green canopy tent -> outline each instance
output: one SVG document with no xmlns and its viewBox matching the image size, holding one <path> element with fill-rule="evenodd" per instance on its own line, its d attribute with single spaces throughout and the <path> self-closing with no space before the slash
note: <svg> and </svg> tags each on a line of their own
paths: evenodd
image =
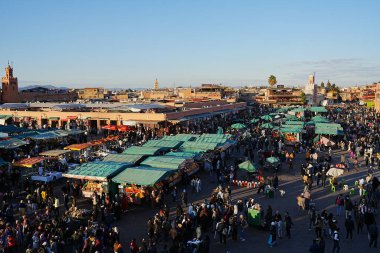
<svg viewBox="0 0 380 253">
<path fill-rule="evenodd" d="M 296 108 L 292 110 L 291 111 L 291 112 L 298 113 L 302 113 L 306 110 L 305 109 L 304 107 L 300 107 Z"/>
<path fill-rule="evenodd" d="M 308 109 L 312 112 L 317 113 L 326 113 L 327 111 L 328 110 L 324 107 L 320 106 L 318 107 L 311 107 Z"/>
<path fill-rule="evenodd" d="M 311 122 L 312 121 L 316 123 L 328 123 L 329 121 L 329 120 L 322 116 L 315 116 L 311 118 Z"/>
<path fill-rule="evenodd" d="M 160 168 L 146 167 L 136 167 L 128 168 L 123 171 L 113 178 L 112 181 L 119 184 L 135 185 L 144 186 L 152 186 L 157 183 L 171 175 L 175 171 Z"/>
<path fill-rule="evenodd" d="M 156 147 L 147 147 L 137 146 L 133 146 L 129 148 L 128 148 L 123 152 L 124 154 L 139 155 L 155 155 L 159 153 L 161 151 L 170 150 L 170 148 Z"/>
<path fill-rule="evenodd" d="M 180 144 L 184 143 L 180 141 L 166 140 L 149 140 L 149 141 L 145 143 L 142 147 L 159 147 L 169 149 L 176 149 L 182 145 Z"/>
<path fill-rule="evenodd" d="M 302 127 L 304 126 L 304 122 L 302 121 L 294 121 L 288 120 L 284 123 L 287 125 L 294 125 Z"/>
<path fill-rule="evenodd" d="M 259 127 L 266 129 L 271 129 L 275 127 L 270 123 L 265 123 L 263 124 Z"/>
<path fill-rule="evenodd" d="M 271 121 L 272 119 L 273 118 L 269 115 L 266 115 L 259 117 L 263 120 L 267 121 Z"/>
<path fill-rule="evenodd" d="M 288 115 L 290 114 L 286 115 L 286 119 L 290 121 L 302 121 L 303 119 L 303 117 L 300 117 L 300 118 L 294 115 Z"/>
<path fill-rule="evenodd" d="M 198 136 L 199 138 L 199 135 L 193 134 L 176 134 L 178 135 L 173 135 L 167 136 L 169 135 L 164 136 L 161 140 L 165 140 L 178 141 L 184 141 L 182 142 L 189 141 L 195 141 Z"/>
<path fill-rule="evenodd" d="M 143 160 L 145 156 L 144 155 L 140 155 L 128 154 L 120 153 L 122 154 L 110 154 L 105 157 L 104 157 L 103 161 L 106 162 L 114 162 L 123 163 L 132 164 L 136 165 L 137 164 Z"/>
<path fill-rule="evenodd" d="M 316 123 L 315 130 L 315 134 L 324 135 L 339 135 L 343 134 L 343 129 L 340 124 L 332 123 Z"/>
<path fill-rule="evenodd" d="M 89 162 L 91 163 L 86 163 L 79 166 L 73 169 L 62 175 L 67 178 L 82 179 L 86 180 L 95 181 L 105 182 L 109 179 L 116 175 L 129 166 L 123 163 L 107 162 Z"/>
<path fill-rule="evenodd" d="M 239 130 L 242 129 L 246 128 L 246 125 L 241 123 L 236 123 L 232 125 L 231 124 L 231 128 Z"/>
<path fill-rule="evenodd" d="M 148 167 L 162 168 L 167 169 L 174 170 L 178 170 L 181 165 L 182 164 L 188 159 L 181 157 L 168 156 L 164 155 L 166 156 L 155 156 L 149 157 L 141 163 L 141 166 Z"/>
<path fill-rule="evenodd" d="M 267 160 L 266 161 L 271 164 L 279 163 L 279 159 L 275 157 L 269 157 L 265 159 Z"/>
<path fill-rule="evenodd" d="M 238 167 L 243 170 L 245 170 L 250 173 L 258 172 L 257 171 L 257 169 L 255 165 L 251 163 L 252 162 L 248 160 L 244 162 L 239 164 Z"/>
</svg>

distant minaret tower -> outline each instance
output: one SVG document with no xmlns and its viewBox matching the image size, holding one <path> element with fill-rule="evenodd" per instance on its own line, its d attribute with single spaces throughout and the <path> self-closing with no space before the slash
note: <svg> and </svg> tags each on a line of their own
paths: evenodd
<svg viewBox="0 0 380 253">
<path fill-rule="evenodd" d="M 18 84 L 18 80 L 17 78 L 13 76 L 13 68 L 9 63 L 5 69 L 5 75 L 2 79 L 2 85 L 1 102 L 4 103 L 12 103 L 19 102 Z"/>
<path fill-rule="evenodd" d="M 154 90 L 158 90 L 159 88 L 159 84 L 157 79 L 156 77 L 154 84 Z"/>
</svg>

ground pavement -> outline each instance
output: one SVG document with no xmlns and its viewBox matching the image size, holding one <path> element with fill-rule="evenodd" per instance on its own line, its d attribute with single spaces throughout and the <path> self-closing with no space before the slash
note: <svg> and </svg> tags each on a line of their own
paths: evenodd
<svg viewBox="0 0 380 253">
<path fill-rule="evenodd" d="M 210 252 L 228 252 L 232 253 L 257 252 L 263 253 L 270 252 L 284 252 L 286 251 L 290 253 L 307 252 L 315 236 L 314 229 L 308 231 L 309 221 L 309 217 L 306 212 L 299 214 L 296 198 L 303 190 L 303 184 L 299 172 L 300 165 L 305 162 L 305 153 L 296 155 L 294 166 L 295 170 L 289 173 L 287 165 L 283 164 L 283 168 L 279 174 L 279 188 L 286 191 L 285 197 L 281 197 L 277 193 L 274 199 L 267 199 L 262 193 L 258 195 L 255 189 L 250 189 L 238 187 L 233 187 L 232 196 L 232 200 L 242 199 L 252 197 L 265 209 L 271 204 L 274 213 L 278 209 L 282 216 L 288 211 L 293 220 L 292 235 L 292 239 L 278 239 L 276 247 L 270 248 L 267 244 L 268 232 L 255 228 L 251 227 L 246 230 L 246 242 L 233 241 L 229 238 L 226 246 L 222 245 L 210 234 L 211 241 Z M 153 216 L 159 209 L 154 210 L 150 207 L 138 207 L 128 211 L 116 225 L 119 226 L 121 233 L 121 241 L 127 253 L 129 249 L 128 246 L 132 238 L 137 238 L 138 244 L 142 238 L 147 238 L 146 232 L 147 228 L 146 223 L 148 218 Z M 366 228 L 359 236 L 354 232 L 353 240 L 345 239 L 344 217 L 342 216 L 337 218 L 340 229 L 341 243 L 341 253 L 353 253 L 363 249 L 369 252 L 378 252 L 378 249 L 369 249 Z M 338 188 L 336 193 L 331 192 L 329 188 L 316 188 L 314 187 L 312 191 L 312 197 L 316 205 L 317 212 L 321 212 L 324 208 L 335 214 L 335 199 L 338 194 L 344 192 Z M 194 202 L 202 202 L 205 198 L 209 198 L 211 192 L 217 185 L 215 175 L 211 176 L 205 172 L 199 174 L 202 180 L 202 191 L 198 194 L 189 194 L 189 203 Z M 353 185 L 355 180 L 366 176 L 367 170 L 362 166 L 358 173 L 351 171 L 343 175 L 343 177 L 349 185 Z M 335 151 L 333 155 L 333 163 L 339 162 L 342 151 Z M 332 252 L 332 239 L 326 239 L 326 252 Z M 169 195 L 166 201 L 174 210 L 176 203 L 171 202 L 171 198 Z M 243 172 L 239 172 L 238 177 L 244 179 Z M 375 175 L 379 178 L 380 172 L 376 171 Z M 377 217 L 377 224 L 380 224 L 379 215 Z M 353 199 L 358 199 L 358 194 Z M 187 191 L 190 192 L 189 186 Z"/>
</svg>

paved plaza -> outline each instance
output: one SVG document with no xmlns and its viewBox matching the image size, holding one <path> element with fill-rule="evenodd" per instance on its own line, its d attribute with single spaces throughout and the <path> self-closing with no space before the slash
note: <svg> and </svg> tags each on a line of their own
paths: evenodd
<svg viewBox="0 0 380 253">
<path fill-rule="evenodd" d="M 305 153 L 297 154 L 294 165 L 294 171 L 290 172 L 285 164 L 279 174 L 279 188 L 287 192 L 283 198 L 277 193 L 274 199 L 267 199 L 263 193 L 257 194 L 257 189 L 249 189 L 241 187 L 233 187 L 232 196 L 232 200 L 242 199 L 253 197 L 265 209 L 271 204 L 274 213 L 277 209 L 284 217 L 285 211 L 289 212 L 294 224 L 291 231 L 292 235 L 291 239 L 285 238 L 277 240 L 277 245 L 272 248 L 267 245 L 267 239 L 270 232 L 251 227 L 247 230 L 247 240 L 244 242 L 228 239 L 226 246 L 220 244 L 218 240 L 210 232 L 211 243 L 210 248 L 210 252 L 264 252 L 308 252 L 310 246 L 315 238 L 314 228 L 309 232 L 309 217 L 306 211 L 299 214 L 296 197 L 303 191 L 304 186 L 301 180 L 299 169 L 300 165 L 305 162 Z M 121 228 L 121 238 L 123 245 L 128 246 L 129 242 L 134 238 L 139 242 L 143 238 L 147 238 L 147 228 L 146 223 L 148 218 L 153 216 L 159 210 L 148 207 L 136 207 L 125 214 L 117 225 Z M 345 239 L 344 216 L 338 217 L 337 218 L 340 229 L 341 243 L 341 252 L 348 253 L 358 252 L 364 250 L 368 250 L 368 252 L 377 252 L 378 249 L 370 249 L 368 245 L 367 232 L 365 228 L 363 232 L 359 234 L 354 233 L 353 240 Z M 316 206 L 317 212 L 321 212 L 324 208 L 335 215 L 335 200 L 337 195 L 345 192 L 340 189 L 334 193 L 330 191 L 330 188 L 316 188 L 314 187 L 312 191 L 312 199 Z M 194 202 L 202 202 L 205 198 L 209 198 L 211 192 L 217 185 L 215 176 L 211 176 L 205 172 L 201 172 L 203 188 L 200 194 L 189 194 L 189 203 Z M 358 172 L 351 171 L 342 176 L 349 185 L 353 185 L 355 181 L 367 175 L 367 169 L 362 166 Z M 339 162 L 342 151 L 334 151 L 333 158 L 333 162 Z M 326 239 L 326 252 L 332 252 L 332 239 Z M 174 213 L 176 203 L 172 202 L 169 195 L 165 202 L 171 206 Z M 243 172 L 238 172 L 238 178 L 244 178 Z M 353 197 L 354 202 L 359 198 L 358 194 Z M 380 177 L 380 172 L 376 171 L 375 175 Z M 271 175 L 271 172 L 265 172 L 266 175 Z M 377 216 L 377 222 L 379 225 L 379 217 Z"/>
</svg>

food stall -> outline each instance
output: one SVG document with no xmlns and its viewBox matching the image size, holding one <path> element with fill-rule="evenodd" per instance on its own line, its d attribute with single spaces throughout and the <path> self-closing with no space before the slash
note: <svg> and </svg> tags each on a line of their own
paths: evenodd
<svg viewBox="0 0 380 253">
<path fill-rule="evenodd" d="M 103 161 L 106 162 L 112 162 L 127 163 L 131 163 L 135 165 L 137 165 L 142 161 L 143 161 L 145 157 L 144 155 L 140 155 L 126 154 L 123 153 L 119 154 L 109 154 L 103 158 Z"/>
<path fill-rule="evenodd" d="M 134 167 L 128 168 L 123 171 L 116 176 L 112 178 L 112 182 L 119 184 L 119 192 L 125 195 L 127 199 L 128 203 L 139 204 L 142 202 L 145 197 L 145 193 L 148 188 L 160 189 L 163 185 L 164 181 L 169 180 L 170 176 L 174 174 L 174 170 L 159 168 L 141 166 L 139 167 Z"/>
<path fill-rule="evenodd" d="M 280 128 L 280 132 L 283 134 L 284 138 L 284 143 L 287 145 L 293 145 L 296 143 L 301 141 L 301 136 L 302 128 L 298 125 L 285 125 Z"/>
<path fill-rule="evenodd" d="M 82 193 L 84 197 L 91 197 L 95 192 L 100 195 L 104 192 L 116 194 L 117 190 L 116 186 L 112 183 L 111 178 L 119 173 L 129 166 L 132 166 L 125 163 L 105 162 L 89 162 L 81 165 L 74 169 L 69 171 L 62 176 L 73 179 L 85 180 L 86 182 L 82 189 Z"/>
<path fill-rule="evenodd" d="M 24 176 L 29 176 L 29 175 L 38 173 L 39 166 L 40 167 L 44 167 L 44 163 L 43 162 L 48 158 L 42 157 L 34 157 L 30 158 L 27 158 L 17 161 L 11 165 L 16 168 L 23 168 L 25 169 L 21 170 L 21 175 Z"/>
</svg>

